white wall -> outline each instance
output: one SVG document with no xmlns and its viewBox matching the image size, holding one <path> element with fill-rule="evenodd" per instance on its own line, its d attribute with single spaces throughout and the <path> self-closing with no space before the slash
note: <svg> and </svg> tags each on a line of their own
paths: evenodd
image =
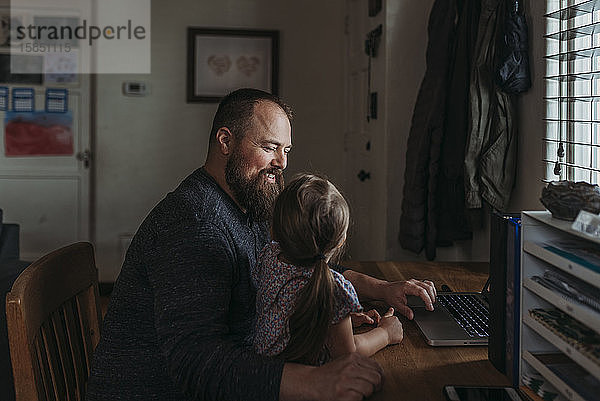
<svg viewBox="0 0 600 401">
<path fill-rule="evenodd" d="M 295 108 L 296 118 L 293 125 L 294 149 L 290 156 L 288 174 L 309 169 L 325 172 L 336 181 L 341 175 L 341 104 L 342 84 L 341 77 L 343 21 L 341 1 L 243 0 L 180 0 L 171 2 L 155 0 L 152 4 L 152 71 L 151 75 L 98 75 L 97 90 L 96 175 L 95 241 L 101 281 L 113 281 L 120 271 L 121 259 L 118 235 L 134 232 L 150 209 L 187 174 L 204 163 L 209 131 L 217 104 L 187 104 L 185 100 L 186 78 L 186 30 L 187 26 L 228 28 L 273 29 L 280 30 L 280 96 Z M 151 87 L 151 95 L 141 98 L 124 97 L 121 93 L 121 84 L 127 80 L 143 80 Z"/>
</svg>

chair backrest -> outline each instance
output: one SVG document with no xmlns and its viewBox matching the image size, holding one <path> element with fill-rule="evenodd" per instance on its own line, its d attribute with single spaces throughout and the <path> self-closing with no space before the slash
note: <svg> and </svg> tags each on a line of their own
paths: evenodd
<svg viewBox="0 0 600 401">
<path fill-rule="evenodd" d="M 7 323 L 16 397 L 16 401 L 55 400 L 83 400 L 90 369 L 91 357 L 100 337 L 101 314 L 98 299 L 98 282 L 93 249 L 90 243 L 80 242 L 57 250 L 35 261 L 20 274 L 6 298 Z"/>
</svg>

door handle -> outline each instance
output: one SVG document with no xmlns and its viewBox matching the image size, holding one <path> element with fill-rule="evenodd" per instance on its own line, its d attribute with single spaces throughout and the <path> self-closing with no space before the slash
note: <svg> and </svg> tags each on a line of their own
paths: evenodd
<svg viewBox="0 0 600 401">
<path fill-rule="evenodd" d="M 357 176 L 361 182 L 363 182 L 367 179 L 371 179 L 370 172 L 366 172 L 366 171 L 361 169 Z"/>
<path fill-rule="evenodd" d="M 84 168 L 88 169 L 90 167 L 91 157 L 91 153 L 88 148 L 86 150 L 82 152 L 78 152 L 76 156 L 77 160 L 82 161 L 83 161 L 84 165 Z"/>
</svg>

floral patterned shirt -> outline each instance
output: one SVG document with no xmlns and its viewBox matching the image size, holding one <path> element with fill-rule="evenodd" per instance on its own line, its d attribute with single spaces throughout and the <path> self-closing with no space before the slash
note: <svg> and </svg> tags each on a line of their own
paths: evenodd
<svg viewBox="0 0 600 401">
<path fill-rule="evenodd" d="M 307 283 L 313 272 L 313 268 L 298 267 L 279 260 L 278 256 L 281 251 L 278 243 L 273 241 L 263 248 L 251 273 L 252 280 L 257 290 L 256 303 L 256 319 L 253 342 L 255 351 L 259 354 L 270 356 L 275 356 L 281 353 L 286 347 L 290 339 L 289 326 L 289 319 L 294 311 L 297 297 L 299 292 Z M 347 317 L 350 312 L 358 312 L 362 311 L 357 294 L 352 284 L 336 271 L 331 270 L 337 285 L 334 291 L 335 297 L 334 315 L 330 324 L 335 324 Z"/>
</svg>

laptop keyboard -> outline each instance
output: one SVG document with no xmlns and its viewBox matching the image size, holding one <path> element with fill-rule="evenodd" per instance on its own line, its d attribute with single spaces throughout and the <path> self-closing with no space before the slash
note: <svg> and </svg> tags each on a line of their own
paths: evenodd
<svg viewBox="0 0 600 401">
<path fill-rule="evenodd" d="M 447 309 L 456 321 L 467 333 L 470 337 L 485 337 L 489 336 L 489 312 L 488 307 L 475 296 L 456 294 L 437 294 L 436 300 Z"/>
</svg>

